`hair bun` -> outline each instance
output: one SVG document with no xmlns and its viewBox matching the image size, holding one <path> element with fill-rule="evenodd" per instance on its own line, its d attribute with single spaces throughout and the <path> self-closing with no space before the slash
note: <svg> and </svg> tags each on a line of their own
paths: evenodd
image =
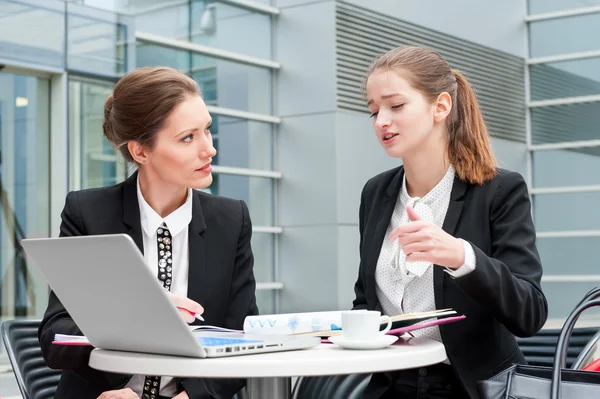
<svg viewBox="0 0 600 399">
<path fill-rule="evenodd" d="M 102 126 L 103 128 L 103 133 L 106 138 L 116 147 L 119 145 L 116 143 L 114 141 L 115 136 L 112 127 L 112 122 L 111 117 L 114 99 L 113 94 L 110 94 L 106 100 L 104 108 L 104 121 Z"/>
</svg>

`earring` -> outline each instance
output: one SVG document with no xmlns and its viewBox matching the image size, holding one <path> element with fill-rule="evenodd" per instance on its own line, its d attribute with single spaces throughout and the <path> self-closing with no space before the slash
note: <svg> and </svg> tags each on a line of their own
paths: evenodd
<svg viewBox="0 0 600 399">
<path fill-rule="evenodd" d="M 145 164 L 147 163 L 147 160 L 143 160 L 142 163 Z"/>
</svg>

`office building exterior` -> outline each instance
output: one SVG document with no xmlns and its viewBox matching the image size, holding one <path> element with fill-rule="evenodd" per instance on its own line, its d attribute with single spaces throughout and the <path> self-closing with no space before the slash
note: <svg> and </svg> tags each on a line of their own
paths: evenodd
<svg viewBox="0 0 600 399">
<path fill-rule="evenodd" d="M 214 120 L 213 129 L 217 151 L 211 193 L 246 200 L 251 211 L 259 307 L 262 313 L 350 308 L 358 266 L 358 208 L 362 186 L 372 176 L 399 163 L 386 157 L 375 138 L 359 84 L 371 58 L 395 46 L 413 44 L 435 47 L 453 66 L 463 71 L 476 88 L 500 166 L 523 173 L 530 187 L 539 248 L 545 270 L 543 286 L 549 301 L 551 319 L 562 320 L 580 296 L 599 283 L 594 250 L 600 239 L 600 215 L 595 206 L 600 195 L 599 158 L 600 48 L 590 33 L 599 31 L 600 0 L 510 0 L 500 3 L 472 1 L 342 0 L 0 0 L 0 290 L 0 321 L 18 317 L 40 318 L 45 308 L 48 288 L 35 268 L 29 266 L 17 241 L 25 237 L 56 236 L 67 191 L 116 184 L 132 172 L 102 136 L 103 103 L 115 82 L 127 72 L 145 65 L 169 65 L 197 79 Z M 1 350 L 0 364 L 8 361 Z"/>
</svg>

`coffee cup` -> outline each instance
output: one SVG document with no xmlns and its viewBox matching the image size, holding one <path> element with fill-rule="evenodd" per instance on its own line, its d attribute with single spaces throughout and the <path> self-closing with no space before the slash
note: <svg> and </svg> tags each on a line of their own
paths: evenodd
<svg viewBox="0 0 600 399">
<path fill-rule="evenodd" d="M 342 311 L 342 328 L 343 336 L 349 340 L 373 340 L 386 333 L 391 329 L 392 321 L 389 316 L 382 316 L 379 311 L 367 310 Z M 380 331 L 380 326 L 383 322 L 388 324 L 384 329 Z"/>
</svg>

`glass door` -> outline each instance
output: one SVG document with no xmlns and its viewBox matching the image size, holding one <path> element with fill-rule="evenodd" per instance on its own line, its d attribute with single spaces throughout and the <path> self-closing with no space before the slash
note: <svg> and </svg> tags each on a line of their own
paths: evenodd
<svg viewBox="0 0 600 399">
<path fill-rule="evenodd" d="M 50 153 L 50 79 L 0 71 L 0 284 L 0 322 L 17 317 L 41 318 L 47 303 L 47 285 L 37 270 L 27 264 L 20 242 L 22 238 L 47 237 L 50 233 L 49 213 L 50 205 Z"/>
</svg>

